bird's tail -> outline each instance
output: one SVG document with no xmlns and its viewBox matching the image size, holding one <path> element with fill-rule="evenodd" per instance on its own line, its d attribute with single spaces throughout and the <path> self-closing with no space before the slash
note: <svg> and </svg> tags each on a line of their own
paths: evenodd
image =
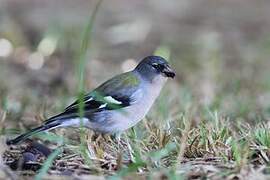
<svg viewBox="0 0 270 180">
<path fill-rule="evenodd" d="M 51 129 L 55 128 L 60 124 L 56 123 L 48 123 L 50 124 L 45 124 L 33 129 L 28 132 L 18 136 L 18 137 L 15 138 L 7 141 L 7 145 L 13 145 L 18 143 L 22 141 L 27 139 L 29 137 L 37 133 Z"/>
</svg>

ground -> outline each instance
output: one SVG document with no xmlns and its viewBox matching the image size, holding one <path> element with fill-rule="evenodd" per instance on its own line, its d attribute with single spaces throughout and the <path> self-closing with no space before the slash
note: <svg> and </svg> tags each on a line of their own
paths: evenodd
<svg viewBox="0 0 270 180">
<path fill-rule="evenodd" d="M 224 1 L 217 2 L 212 0 L 190 1 L 138 1 L 116 0 L 112 3 L 103 1 L 98 9 L 94 23 L 88 29 L 89 18 L 94 11 L 97 2 L 81 0 L 76 1 L 68 0 L 63 1 L 1 0 L 0 5 L 0 130 L 0 179 L 69 179 L 102 179 L 106 178 L 145 179 L 270 179 L 269 163 L 270 153 L 270 108 L 269 51 L 270 39 L 269 2 L 265 0 L 254 1 L 250 0 Z M 86 129 L 59 129 L 37 135 L 18 145 L 6 146 L 6 140 L 39 125 L 49 117 L 60 112 L 77 98 L 80 90 L 89 91 L 112 76 L 130 69 L 142 58 L 151 54 L 161 55 L 169 60 L 176 72 L 176 78 L 168 82 L 154 106 L 144 119 L 133 128 L 122 134 L 120 144 L 113 137 L 100 135 Z M 81 48 L 82 41 L 89 45 L 86 49 Z"/>
</svg>

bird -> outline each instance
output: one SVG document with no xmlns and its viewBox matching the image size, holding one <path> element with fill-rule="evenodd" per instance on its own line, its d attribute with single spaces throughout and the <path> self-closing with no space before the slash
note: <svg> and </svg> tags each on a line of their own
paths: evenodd
<svg viewBox="0 0 270 180">
<path fill-rule="evenodd" d="M 142 59 L 136 67 L 132 70 L 115 76 L 88 93 L 65 108 L 63 112 L 52 117 L 44 121 L 42 125 L 35 128 L 13 139 L 8 140 L 6 143 L 9 145 L 15 145 L 27 139 L 34 134 L 58 128 L 71 127 L 85 127 L 102 134 L 115 134 L 120 133 L 134 126 L 145 117 L 159 95 L 167 80 L 176 76 L 175 72 L 163 57 L 151 55 Z M 79 113 L 81 107 L 83 114 Z"/>
</svg>

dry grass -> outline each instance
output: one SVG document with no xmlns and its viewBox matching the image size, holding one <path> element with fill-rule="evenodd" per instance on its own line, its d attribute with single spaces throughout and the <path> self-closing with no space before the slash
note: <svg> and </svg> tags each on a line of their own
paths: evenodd
<svg viewBox="0 0 270 180">
<path fill-rule="evenodd" d="M 247 127 L 236 131 L 231 127 L 229 121 L 214 112 L 217 123 L 201 123 L 191 128 L 187 121 L 195 117 L 191 116 L 186 119 L 184 114 L 180 119 L 176 119 L 178 126 L 173 126 L 168 130 L 163 130 L 150 121 L 145 121 L 139 125 L 140 130 L 136 128 L 129 131 L 122 139 L 120 145 L 115 142 L 110 136 L 100 136 L 86 134 L 87 141 L 83 150 L 87 154 L 82 154 L 82 150 L 79 143 L 75 141 L 70 141 L 64 144 L 54 143 L 47 141 L 45 148 L 56 149 L 62 149 L 50 166 L 48 173 L 54 177 L 70 176 L 75 177 L 96 175 L 100 177 L 125 177 L 128 179 L 135 174 L 140 178 L 153 177 L 168 178 L 179 177 L 195 179 L 204 177 L 214 179 L 226 178 L 229 179 L 244 179 L 255 176 L 266 178 L 269 172 L 268 164 L 270 155 L 269 146 L 269 128 L 265 125 L 259 125 L 254 128 Z M 41 145 L 35 142 L 30 141 L 19 146 L 10 146 L 3 154 L 4 163 L 17 171 L 16 174 L 24 177 L 36 175 L 39 169 L 43 167 L 47 158 L 44 154 L 44 150 L 40 149 Z M 27 162 L 23 157 L 27 152 L 39 156 L 33 161 Z M 131 160 L 128 151 L 128 143 L 132 148 L 134 160 Z M 8 170 L 2 170 L 9 175 Z"/>
</svg>

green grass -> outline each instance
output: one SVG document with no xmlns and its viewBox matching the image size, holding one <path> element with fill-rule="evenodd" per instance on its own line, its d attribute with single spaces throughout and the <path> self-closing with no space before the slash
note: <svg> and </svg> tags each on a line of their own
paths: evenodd
<svg viewBox="0 0 270 180">
<path fill-rule="evenodd" d="M 102 0 L 99 0 L 95 7 L 95 8 L 91 15 L 84 32 L 82 37 L 82 41 L 81 46 L 79 50 L 78 59 L 79 62 L 76 62 L 77 67 L 78 81 L 78 90 L 79 114 L 81 119 L 80 136 L 80 142 L 81 142 L 80 146 L 80 150 L 82 155 L 85 159 L 88 165 L 89 164 L 90 166 L 91 161 L 87 155 L 87 151 L 85 133 L 83 126 L 83 122 L 82 118 L 84 115 L 84 102 L 85 88 L 84 90 L 85 84 L 85 70 L 87 59 L 87 52 L 89 48 L 91 41 L 92 37 L 92 33 L 94 22 L 96 18 L 97 13 L 102 2 Z"/>
<path fill-rule="evenodd" d="M 253 132 L 253 137 L 254 141 L 257 145 L 262 146 L 267 149 L 268 148 L 269 150 L 270 146 L 270 130 L 269 128 L 262 125 L 261 127 L 256 128 Z"/>
</svg>

